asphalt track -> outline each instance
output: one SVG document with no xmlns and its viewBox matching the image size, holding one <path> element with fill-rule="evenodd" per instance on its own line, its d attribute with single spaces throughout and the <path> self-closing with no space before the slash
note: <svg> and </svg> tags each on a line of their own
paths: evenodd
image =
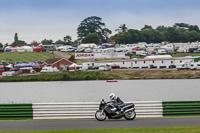
<svg viewBox="0 0 200 133">
<path fill-rule="evenodd" d="M 132 121 L 128 121 L 124 119 L 116 120 L 112 120 L 98 121 L 94 119 L 82 120 L 43 120 L 23 121 L 0 121 L 0 131 L 17 131 L 46 130 L 57 130 L 78 129 L 95 129 L 116 128 L 133 128 L 154 127 L 173 127 L 194 126 L 200 126 L 200 117 L 188 117 L 184 118 L 139 118 Z"/>
</svg>

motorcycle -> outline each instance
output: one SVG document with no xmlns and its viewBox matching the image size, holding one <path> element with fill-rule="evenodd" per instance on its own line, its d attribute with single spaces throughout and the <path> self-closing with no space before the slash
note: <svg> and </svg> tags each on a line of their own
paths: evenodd
<svg viewBox="0 0 200 133">
<path fill-rule="evenodd" d="M 102 101 L 101 101 L 99 106 L 99 110 L 97 110 L 95 114 L 95 118 L 99 121 L 104 121 L 108 116 L 108 119 L 119 119 L 123 117 L 127 120 L 131 120 L 135 119 L 136 115 L 135 109 L 134 107 L 135 105 L 133 103 L 125 104 L 121 107 L 122 111 L 118 111 L 116 107 L 115 107 L 113 102 L 112 101 L 108 102 L 106 102 L 103 98 Z"/>
</svg>

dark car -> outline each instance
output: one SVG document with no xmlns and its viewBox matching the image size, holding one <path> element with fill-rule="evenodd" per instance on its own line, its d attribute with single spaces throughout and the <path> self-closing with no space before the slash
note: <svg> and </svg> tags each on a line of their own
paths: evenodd
<svg viewBox="0 0 200 133">
<path fill-rule="evenodd" d="M 99 66 L 94 66 L 93 69 L 99 69 Z"/>
<path fill-rule="evenodd" d="M 200 50 L 194 50 L 194 53 L 200 53 Z"/>
</svg>

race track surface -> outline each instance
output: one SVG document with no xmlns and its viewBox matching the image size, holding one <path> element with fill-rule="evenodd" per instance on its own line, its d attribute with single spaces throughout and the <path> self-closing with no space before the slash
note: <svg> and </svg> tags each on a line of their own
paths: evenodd
<svg viewBox="0 0 200 133">
<path fill-rule="evenodd" d="M 188 117 L 184 118 L 140 118 L 130 121 L 124 120 L 126 119 L 114 120 L 110 120 L 106 119 L 106 120 L 102 122 L 94 119 L 84 120 L 43 120 L 23 121 L 0 121 L 0 131 L 21 131 L 42 130 L 56 130 L 77 129 L 95 129 L 116 128 L 132 128 L 153 127 L 172 127 L 193 126 L 200 126 L 200 117 Z"/>
</svg>

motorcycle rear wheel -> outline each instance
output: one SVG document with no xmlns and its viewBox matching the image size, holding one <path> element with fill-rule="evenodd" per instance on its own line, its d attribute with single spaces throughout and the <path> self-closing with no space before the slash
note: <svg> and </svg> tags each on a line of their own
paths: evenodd
<svg viewBox="0 0 200 133">
<path fill-rule="evenodd" d="M 124 114 L 124 118 L 127 120 L 131 120 L 135 119 L 136 115 L 136 112 L 133 110 L 130 111 Z"/>
<path fill-rule="evenodd" d="M 106 114 L 100 110 L 97 110 L 95 114 L 95 118 L 99 121 L 104 121 L 106 118 Z"/>
</svg>

